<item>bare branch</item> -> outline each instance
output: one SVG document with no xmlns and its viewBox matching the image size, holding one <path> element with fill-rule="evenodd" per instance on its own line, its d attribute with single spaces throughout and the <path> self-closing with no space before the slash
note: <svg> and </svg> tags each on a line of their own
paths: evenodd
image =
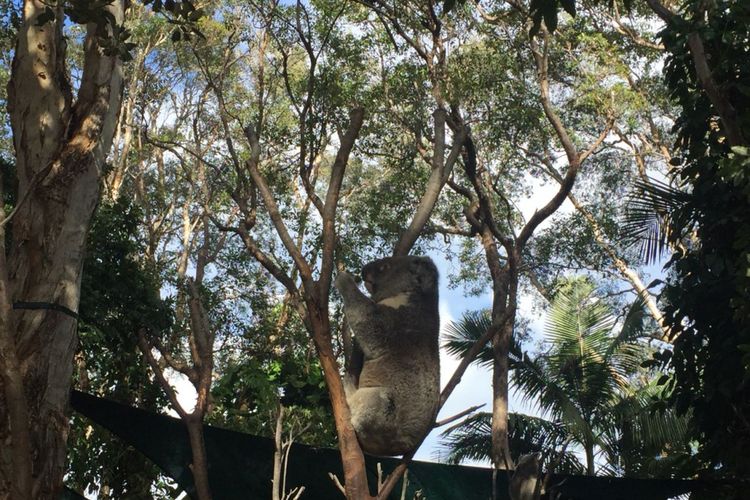
<svg viewBox="0 0 750 500">
<path fill-rule="evenodd" d="M 522 249 L 538 226 L 558 209 L 572 189 L 574 183 L 581 164 L 579 153 L 557 114 L 550 101 L 547 68 L 546 40 L 548 35 L 545 34 L 545 52 L 540 52 L 533 37 L 531 41 L 531 48 L 537 67 L 540 86 L 540 98 L 545 114 L 552 125 L 562 145 L 568 160 L 568 168 L 558 191 L 546 205 L 539 210 L 535 212 L 520 232 L 516 242 L 518 248 Z"/>
<path fill-rule="evenodd" d="M 346 491 L 344 487 L 341 483 L 337 476 L 334 474 L 329 472 L 328 474 L 329 478 L 333 481 L 334 484 L 341 493 L 346 496 Z"/>
<path fill-rule="evenodd" d="M 304 282 L 308 282 L 312 285 L 312 270 L 299 249 L 292 238 L 281 215 L 278 205 L 275 200 L 274 196 L 265 179 L 260 173 L 258 169 L 259 145 L 257 136 L 251 127 L 247 127 L 245 131 L 253 151 L 253 156 L 246 162 L 246 166 L 255 184 L 258 189 L 274 226 L 282 242 L 292 258 Z"/>
<path fill-rule="evenodd" d="M 435 422 L 434 427 L 435 428 L 441 427 L 448 424 L 460 419 L 467 415 L 471 414 L 485 406 L 485 404 L 480 405 L 476 405 L 469 408 L 459 413 L 452 416 L 439 421 Z"/>
<path fill-rule="evenodd" d="M 140 329 L 138 333 L 138 346 L 152 369 L 157 380 L 169 399 L 172 406 L 182 419 L 187 420 L 189 415 L 179 402 L 175 391 L 166 379 L 162 370 L 159 365 L 158 361 L 154 357 L 151 351 L 151 346 L 145 336 L 145 329 Z"/>
<path fill-rule="evenodd" d="M 452 170 L 464 146 L 464 142 L 468 132 L 466 127 L 460 127 L 453 138 L 453 145 L 447 160 L 444 160 L 444 146 L 446 111 L 439 108 L 434 114 L 435 118 L 435 146 L 431 174 L 419 205 L 409 226 L 401 236 L 393 252 L 393 256 L 406 255 L 414 245 L 430 217 L 443 187 L 449 179 Z"/>
<path fill-rule="evenodd" d="M 590 155 L 594 153 L 599 146 L 603 143 L 605 139 L 612 130 L 614 125 L 614 121 L 610 118 L 607 123 L 607 124 L 597 138 L 586 151 L 582 152 L 579 157 L 579 163 L 583 163 Z"/>
<path fill-rule="evenodd" d="M 320 298 L 321 307 L 326 307 L 334 263 L 334 254 L 336 243 L 336 230 L 335 225 L 336 211 L 344 175 L 351 151 L 362 127 L 364 116 L 364 108 L 356 108 L 350 111 L 350 121 L 346 132 L 341 138 L 341 144 L 331 169 L 331 175 L 322 216 L 323 229 L 322 230 L 323 242 L 322 259 L 320 277 Z"/>
</svg>

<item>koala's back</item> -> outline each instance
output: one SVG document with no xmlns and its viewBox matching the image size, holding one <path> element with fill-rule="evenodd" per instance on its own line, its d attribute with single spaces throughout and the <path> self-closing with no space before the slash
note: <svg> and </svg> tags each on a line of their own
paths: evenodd
<svg viewBox="0 0 750 500">
<path fill-rule="evenodd" d="M 394 401 L 402 411 L 402 414 L 410 416 L 408 420 L 429 420 L 434 417 L 433 413 L 439 396 L 439 354 L 436 340 L 434 347 L 423 341 L 416 341 L 410 346 L 406 343 L 394 351 L 370 358 L 366 357 L 363 366 L 359 380 L 359 388 L 375 387 L 386 388 L 393 392 Z"/>
<path fill-rule="evenodd" d="M 422 340 L 417 340 L 409 349 L 405 342 L 401 349 L 372 358 L 366 356 L 360 376 L 357 394 L 371 405 L 359 408 L 359 417 L 355 423 L 355 428 L 365 451 L 378 455 L 400 455 L 412 450 L 429 431 L 433 423 L 439 399 L 439 356 L 436 339 L 432 347 Z"/>
<path fill-rule="evenodd" d="M 437 271 L 431 260 L 423 257 L 401 257 L 381 260 L 370 264 L 363 269 L 363 277 L 372 287 L 372 298 L 377 304 L 369 317 L 357 318 L 352 326 L 357 337 L 367 340 L 362 342 L 364 361 L 359 379 L 357 404 L 361 404 L 355 423 L 355 428 L 365 451 L 376 454 L 395 455 L 406 453 L 416 446 L 432 425 L 439 400 L 439 327 Z"/>
</svg>

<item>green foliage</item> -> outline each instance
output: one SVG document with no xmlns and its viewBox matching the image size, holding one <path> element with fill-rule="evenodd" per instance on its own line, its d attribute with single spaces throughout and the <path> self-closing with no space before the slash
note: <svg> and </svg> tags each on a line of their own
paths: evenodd
<svg viewBox="0 0 750 500">
<path fill-rule="evenodd" d="M 720 88 L 721 96 L 737 110 L 750 110 L 750 69 L 746 63 L 750 48 L 750 6 L 744 1 L 727 0 L 706 6 L 701 1 L 683 1 L 684 19 L 664 30 L 661 35 L 669 53 L 665 68 L 667 81 L 672 95 L 682 108 L 676 126 L 682 163 L 675 169 L 675 181 L 689 192 L 671 212 L 670 231 L 676 235 L 692 234 L 692 238 L 685 250 L 674 255 L 669 265 L 670 279 L 663 293 L 666 317 L 675 335 L 673 355 L 668 359 L 675 376 L 669 383 L 672 401 L 679 412 L 692 411 L 702 435 L 701 452 L 717 472 L 745 476 L 750 473 L 750 458 L 747 453 L 750 437 L 746 416 L 750 413 L 750 380 L 745 346 L 750 342 L 750 281 L 748 253 L 750 246 L 750 180 L 747 175 L 748 160 L 746 144 L 730 149 L 723 123 L 697 79 L 686 38 L 696 32 L 702 39 L 713 77 Z M 750 137 L 750 121 L 746 113 L 740 112 L 735 119 L 745 141 Z"/>
<path fill-rule="evenodd" d="M 122 24 L 118 24 L 116 18 L 108 8 L 113 0 L 53 0 L 45 3 L 45 10 L 36 18 L 36 26 L 41 26 L 57 20 L 58 14 L 57 8 L 62 6 L 62 11 L 70 22 L 84 26 L 90 25 L 95 26 L 95 32 L 104 53 L 109 56 L 116 56 L 125 61 L 132 61 L 132 52 L 138 45 L 130 40 L 131 31 Z M 172 40 L 177 41 L 190 38 L 192 33 L 203 37 L 196 24 L 204 15 L 203 10 L 196 8 L 191 0 L 143 0 L 144 5 L 151 5 L 154 12 L 162 12 L 166 14 L 168 22 L 176 26 L 172 34 Z"/>
<path fill-rule="evenodd" d="M 624 475 L 632 477 L 676 477 L 685 478 L 692 477 L 702 465 L 695 453 L 695 429 L 691 414 L 678 415 L 675 410 L 667 407 L 666 401 L 667 395 L 663 387 L 654 378 L 643 384 L 632 386 L 611 409 L 611 418 L 615 425 L 602 430 L 603 453 L 606 457 L 605 473 L 615 475 Z"/>
<path fill-rule="evenodd" d="M 485 334 L 492 324 L 491 314 L 489 310 L 465 312 L 459 322 L 452 322 L 446 326 L 442 333 L 443 341 L 442 347 L 450 354 L 460 358 Z M 511 366 L 523 358 L 524 354 L 521 348 L 522 343 L 525 340 L 523 322 L 519 321 L 515 328 L 515 332 L 510 349 Z M 475 359 L 474 363 L 485 368 L 491 368 L 493 360 L 492 344 L 488 342 Z"/>
<path fill-rule="evenodd" d="M 663 392 L 651 372 L 644 372 L 639 368 L 647 353 L 639 340 L 644 334 L 643 307 L 639 300 L 633 305 L 621 323 L 617 323 L 605 302 L 595 296 L 593 286 L 584 279 L 570 280 L 559 288 L 548 313 L 545 339 L 546 351 L 533 357 L 514 346 L 511 350 L 512 383 L 525 400 L 537 405 L 549 419 L 510 414 L 510 445 L 514 457 L 534 451 L 543 451 L 546 460 L 554 460 L 566 441 L 571 440 L 588 450 L 587 460 L 593 460 L 595 448 L 606 458 L 603 471 L 615 475 L 654 477 L 673 475 L 685 477 L 694 472 L 698 464 L 690 448 L 692 431 L 689 417 L 681 417 L 664 407 Z M 467 459 L 488 459 L 490 451 L 490 415 L 480 413 L 447 430 L 443 436 L 450 451 L 449 460 L 456 462 Z M 487 313 L 470 313 L 446 329 L 446 348 L 453 354 L 464 354 L 492 322 Z M 566 450 L 561 463 L 561 471 L 581 472 L 583 468 L 574 455 Z M 492 352 L 488 345 L 477 361 L 486 366 L 491 364 Z M 637 376 L 650 380 L 644 384 Z M 593 471 L 593 463 L 589 463 L 589 471 Z"/>
<path fill-rule="evenodd" d="M 296 352 L 291 351 L 282 355 L 253 356 L 239 361 L 230 362 L 223 366 L 220 377 L 213 386 L 212 393 L 216 406 L 215 411 L 209 418 L 209 422 L 258 435 L 273 437 L 275 427 L 274 416 L 279 403 L 286 407 L 285 428 L 295 433 L 299 441 L 318 446 L 335 446 L 336 438 L 332 423 L 331 408 L 322 372 L 317 362 L 307 360 Z"/>
<path fill-rule="evenodd" d="M 542 468 L 546 469 L 553 462 L 560 461 L 554 470 L 560 473 L 581 474 L 585 469 L 574 452 L 561 450 L 566 438 L 564 426 L 537 417 L 516 413 L 509 413 L 509 440 L 512 460 L 516 461 L 524 454 L 542 452 Z M 491 452 L 491 413 L 479 412 L 467 418 L 460 423 L 445 430 L 441 435 L 443 444 L 448 450 L 447 463 L 458 464 L 467 460 L 490 460 Z"/>
<path fill-rule="evenodd" d="M 627 386 L 629 378 L 638 368 L 645 355 L 638 339 L 642 334 L 642 313 L 640 303 L 633 308 L 618 333 L 614 333 L 615 319 L 606 305 L 594 295 L 594 288 L 585 281 L 574 281 L 558 292 L 552 303 L 547 319 L 545 341 L 549 346 L 549 351 L 534 359 L 524 358 L 513 373 L 513 380 L 526 400 L 536 402 L 542 410 L 564 420 L 569 427 L 569 432 L 585 447 L 592 447 L 597 439 L 597 430 L 606 426 L 609 406 L 615 401 L 622 388 Z"/>
<path fill-rule="evenodd" d="M 81 390 L 157 412 L 167 404 L 160 389 L 153 384 L 143 366 L 136 338 L 139 329 L 144 328 L 159 331 L 169 328 L 171 315 L 168 305 L 159 297 L 159 280 L 155 271 L 144 266 L 140 259 L 144 247 L 136 236 L 143 214 L 131 201 L 124 197 L 113 203 L 102 203 L 95 215 L 90 232 L 81 288 L 79 335 L 79 351 L 77 355 L 76 385 Z M 68 485 L 84 492 L 87 488 L 98 489 L 98 498 L 152 498 L 152 488 L 159 482 L 159 470 L 143 456 L 111 437 L 107 431 L 91 425 L 80 417 L 74 417 L 69 438 L 69 458 Z"/>
</svg>

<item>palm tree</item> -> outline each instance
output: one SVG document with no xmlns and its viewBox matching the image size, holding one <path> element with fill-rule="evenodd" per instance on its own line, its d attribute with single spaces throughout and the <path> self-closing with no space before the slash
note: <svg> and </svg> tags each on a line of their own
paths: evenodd
<svg viewBox="0 0 750 500">
<path fill-rule="evenodd" d="M 578 474 L 582 473 L 584 468 L 576 454 L 568 450 L 566 444 L 568 440 L 566 430 L 563 425 L 538 417 L 517 413 L 509 413 L 509 442 L 512 458 L 516 463 L 522 455 L 538 452 L 542 453 L 543 463 L 556 462 L 556 471 L 565 473 Z M 492 414 L 488 412 L 479 412 L 467 418 L 460 423 L 442 432 L 443 444 L 448 450 L 447 463 L 458 464 L 466 460 L 489 460 L 491 452 L 491 422 Z"/>
<path fill-rule="evenodd" d="M 606 475 L 638 477 L 691 477 L 700 469 L 706 467 L 696 457 L 692 414 L 679 415 L 674 408 L 667 407 L 665 385 L 658 385 L 658 380 L 653 379 L 644 385 L 626 389 L 612 409 L 612 425 L 603 429 L 600 438 L 604 458 L 601 471 Z"/>
<path fill-rule="evenodd" d="M 649 418 L 651 398 L 646 388 L 656 384 L 638 384 L 632 380 L 648 354 L 639 339 L 644 335 L 643 310 L 640 300 L 632 306 L 620 326 L 606 304 L 595 296 L 593 286 L 587 281 L 578 279 L 568 282 L 557 294 L 550 307 L 545 332 L 546 351 L 532 358 L 516 343 L 511 349 L 512 382 L 516 391 L 539 408 L 547 419 L 515 415 L 511 417 L 511 429 L 520 422 L 527 422 L 526 430 L 533 428 L 536 432 L 526 435 L 534 443 L 530 448 L 519 435 L 512 444 L 524 449 L 514 451 L 514 455 L 541 449 L 548 451 L 562 450 L 564 443 L 570 441 L 582 448 L 586 458 L 586 474 L 595 474 L 595 456 L 598 450 L 606 461 L 605 472 L 626 474 L 650 457 L 657 457 L 667 443 L 679 441 L 678 430 L 685 428 L 687 419 L 674 428 L 664 424 L 664 420 L 676 418 L 672 413 L 656 412 Z M 489 443 L 488 416 L 478 415 L 448 430 L 444 435 L 452 459 L 485 457 L 481 442 Z M 466 314 L 459 322 L 451 324 L 445 331 L 445 346 L 450 353 L 461 355 L 490 325 L 489 314 L 484 311 Z M 489 345 L 478 358 L 479 365 L 488 365 L 492 358 Z M 690 450 L 681 445 L 680 450 Z"/>
</svg>

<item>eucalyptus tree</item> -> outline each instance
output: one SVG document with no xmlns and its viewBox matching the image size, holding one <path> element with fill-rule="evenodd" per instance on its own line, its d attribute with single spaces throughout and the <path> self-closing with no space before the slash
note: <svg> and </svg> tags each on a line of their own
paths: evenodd
<svg viewBox="0 0 750 500">
<path fill-rule="evenodd" d="M 123 60 L 130 59 L 129 31 L 123 25 L 126 3 L 37 2 L 23 1 L 18 11 L 11 9 L 9 17 L 18 21 L 7 98 L 17 175 L 17 203 L 10 214 L 1 211 L 3 249 L 0 253 L 0 340 L 3 404 L 0 408 L 0 433 L 8 446 L 0 459 L 0 494 L 13 498 L 58 498 L 63 479 L 68 422 L 67 407 L 76 342 L 76 324 L 84 250 L 88 228 L 98 199 L 105 161 L 111 145 L 121 100 Z M 67 69 L 74 57 L 67 51 L 66 30 L 75 23 L 86 27 L 81 37 L 80 70 L 75 86 Z M 201 15 L 189 1 L 169 4 L 168 8 L 175 23 L 189 33 L 188 23 Z"/>
<path fill-rule="evenodd" d="M 498 469 L 511 466 L 507 441 L 508 356 L 517 312 L 519 279 L 523 271 L 525 250 L 538 226 L 559 208 L 572 189 L 583 163 L 596 153 L 611 130 L 616 117 L 613 111 L 593 117 L 585 129 L 574 116 L 565 114 L 581 93 L 562 76 L 566 56 L 550 35 L 543 33 L 539 40 L 524 41 L 526 11 L 524 5 L 516 4 L 512 8 L 485 15 L 495 20 L 497 13 L 509 16 L 510 22 L 486 24 L 485 39 L 479 43 L 485 57 L 493 56 L 496 62 L 494 79 L 485 80 L 491 87 L 482 89 L 463 89 L 458 84 L 455 90 L 460 99 L 462 90 L 469 93 L 463 97 L 468 121 L 477 116 L 472 132 L 473 141 L 461 176 L 456 176 L 450 184 L 464 208 L 462 219 L 452 215 L 449 231 L 468 236 L 477 235 L 489 269 L 493 288 L 493 326 L 487 334 L 492 341 L 495 355 L 493 374 L 493 462 Z M 538 151 L 552 161 L 548 165 L 559 182 L 556 192 L 527 220 L 513 208 L 513 197 L 517 197 L 519 186 L 508 182 L 508 177 L 523 180 L 525 170 L 533 172 L 539 162 L 534 155 L 519 155 L 519 151 Z M 493 100 L 482 99 L 482 90 L 492 92 Z M 508 106 L 513 102 L 523 103 L 518 107 Z"/>
<path fill-rule="evenodd" d="M 344 19 L 362 20 L 362 10 L 345 13 L 345 5 L 293 6 L 261 3 L 252 5 L 253 29 L 244 31 L 227 30 L 223 43 L 195 48 L 193 56 L 212 95 L 210 109 L 220 120 L 226 163 L 212 168 L 233 201 L 231 210 L 214 210 L 209 216 L 218 229 L 238 236 L 246 251 L 281 287 L 289 305 L 312 337 L 328 388 L 344 464 L 344 490 L 349 498 L 368 498 L 362 455 L 352 429 L 339 376 L 338 352 L 334 350 L 329 294 L 331 278 L 337 259 L 339 266 L 358 265 L 389 242 L 395 242 L 394 254 L 404 254 L 414 246 L 464 145 L 460 139 L 446 152 L 446 123 L 451 121 L 441 91 L 433 89 L 426 103 L 440 103 L 433 116 L 435 148 L 428 142 L 408 145 L 412 157 L 419 150 L 427 167 L 399 180 L 418 190 L 390 190 L 389 198 L 404 207 L 403 197 L 410 197 L 418 207 L 412 214 L 403 210 L 395 217 L 382 211 L 376 216 L 407 226 L 403 233 L 386 230 L 372 234 L 360 216 L 358 207 L 374 207 L 370 182 L 386 188 L 378 163 L 371 159 L 348 161 L 356 138 L 362 136 L 363 156 L 390 158 L 381 164 L 402 166 L 403 155 L 393 155 L 387 146 L 405 147 L 402 137 L 384 135 L 393 122 L 382 102 L 389 98 L 387 86 L 394 81 L 381 83 L 385 73 L 398 64 L 399 57 L 380 39 L 342 24 Z M 442 86 L 442 40 L 437 33 L 426 54 L 433 64 L 431 80 L 436 88 Z M 391 474 L 377 495 L 385 498 L 405 469 L 404 463 Z M 423 107 L 412 107 L 420 133 L 429 122 Z M 368 102 L 368 114 L 381 118 L 386 126 L 363 124 L 363 104 Z M 341 332 L 341 350 L 349 350 L 345 327 Z M 247 46 L 253 47 L 252 57 L 237 56 Z M 343 213 L 348 215 L 351 224 L 343 224 Z M 385 144 L 386 150 L 369 151 Z M 350 108 L 348 118 L 341 111 Z"/>
<path fill-rule="evenodd" d="M 669 127 L 674 121 L 674 110 L 668 99 L 660 74 L 664 48 L 655 41 L 655 30 L 647 11 L 640 10 L 623 19 L 617 12 L 603 7 L 583 6 L 584 12 L 573 21 L 561 23 L 556 32 L 563 54 L 567 54 L 565 65 L 577 75 L 574 87 L 580 92 L 565 113 L 578 126 L 586 126 L 587 119 L 598 114 L 613 113 L 618 117 L 613 127 L 611 140 L 590 161 L 586 176 L 567 196 L 575 211 L 555 215 L 554 222 L 540 232 L 539 236 L 529 249 L 527 275 L 543 295 L 553 289 L 555 280 L 567 272 L 588 272 L 592 277 L 601 273 L 616 291 L 624 285 L 643 298 L 649 313 L 661 329 L 659 340 L 669 341 L 669 329 L 657 303 L 655 291 L 645 284 L 640 268 L 645 262 L 621 230 L 621 217 L 633 186 L 637 183 L 652 183 L 651 179 L 667 175 L 670 169 Z M 530 151 L 521 144 L 517 144 L 527 155 L 538 159 L 539 164 L 552 179 L 556 178 L 549 153 Z M 600 85 L 607 79 L 612 84 Z"/>
<path fill-rule="evenodd" d="M 335 248 L 335 209 L 348 156 L 362 125 L 364 112 L 356 106 L 364 83 L 358 68 L 340 63 L 348 57 L 340 38 L 345 35 L 338 26 L 341 10 L 317 10 L 310 6 L 287 7 L 275 4 L 242 5 L 226 2 L 212 20 L 205 19 L 201 29 L 210 42 L 185 45 L 183 71 L 187 91 L 194 90 L 198 100 L 187 127 L 171 137 L 147 135 L 149 143 L 179 163 L 191 164 L 185 173 L 191 190 L 202 200 L 195 206 L 198 218 L 188 217 L 187 229 L 199 228 L 240 242 L 247 257 L 243 262 L 263 269 L 263 278 L 274 283 L 268 288 L 285 297 L 283 307 L 296 313 L 313 339 L 330 393 L 344 459 L 346 487 L 351 497 L 367 496 L 362 457 L 346 413 L 337 360 L 331 340 L 328 300 Z M 336 74 L 351 70 L 354 94 L 347 96 Z M 222 196 L 221 204 L 210 204 L 201 186 L 215 185 Z M 341 105 L 354 106 L 349 118 L 340 113 Z M 337 127 L 343 127 L 337 143 L 333 135 Z M 321 178 L 330 174 L 330 188 Z M 279 326 L 283 330 L 289 323 L 285 318 Z M 276 333 L 272 330 L 262 332 L 270 337 Z M 321 200 L 320 189 L 327 191 Z M 349 54 L 353 61 L 360 55 Z"/>
<path fill-rule="evenodd" d="M 425 65 L 427 75 L 437 74 L 440 86 L 430 81 L 430 90 L 439 89 L 444 103 L 451 109 L 449 124 L 453 127 L 453 143 L 464 145 L 463 171 L 455 171 L 447 183 L 453 192 L 432 227 L 435 232 L 477 239 L 487 264 L 493 286 L 493 328 L 487 333 L 496 350 L 493 378 L 494 420 L 494 465 L 500 469 L 511 466 L 507 443 L 507 396 L 508 352 L 515 322 L 519 281 L 524 269 L 524 255 L 532 236 L 539 226 L 559 208 L 572 189 L 582 164 L 598 152 L 613 128 L 618 111 L 605 101 L 604 111 L 584 120 L 580 114 L 566 112 L 583 94 L 583 86 L 574 84 L 565 71 L 576 57 L 587 57 L 584 52 L 564 52 L 565 42 L 558 43 L 545 31 L 538 39 L 524 40 L 528 13 L 525 5 L 497 6 L 492 12 L 464 10 L 451 17 L 434 6 L 395 8 L 384 2 L 366 2 L 383 21 L 386 30 L 414 51 L 416 60 Z M 556 192 L 527 220 L 513 207 L 514 199 L 523 194 L 526 172 L 541 174 L 550 167 L 553 180 L 560 182 Z M 426 49 L 437 33 L 441 36 L 442 65 L 433 63 Z M 539 152 L 549 163 L 543 164 L 532 152 Z M 458 376 L 449 383 L 447 393 L 458 382 Z M 464 26 L 479 27 L 467 32 L 458 28 Z M 471 134 L 467 133 L 466 124 L 471 124 Z"/>
<path fill-rule="evenodd" d="M 0 434 L 6 445 L 0 460 L 0 495 L 12 498 L 56 498 L 60 492 L 64 470 L 67 429 L 67 406 L 76 342 L 76 312 L 78 308 L 83 252 L 88 226 L 98 199 L 101 170 L 111 142 L 120 99 L 121 63 L 112 35 L 121 33 L 125 2 L 113 2 L 92 12 L 83 12 L 77 20 L 87 23 L 81 79 L 75 95 L 66 67 L 68 63 L 63 29 L 66 18 L 62 2 L 52 6 L 26 0 L 17 15 L 19 20 L 8 91 L 8 105 L 18 181 L 18 200 L 12 213 L 0 213 L 3 248 L 0 252 L 0 364 L 3 403 L 0 407 Z"/>
<path fill-rule="evenodd" d="M 66 409 L 76 342 L 75 327 L 86 231 L 98 199 L 100 170 L 110 146 L 120 97 L 120 62 L 116 54 L 104 54 L 94 23 L 88 31 L 85 53 L 86 62 L 75 104 L 66 67 L 62 5 L 47 10 L 52 17 L 40 27 L 37 19 L 45 13 L 44 5 L 24 1 L 9 85 L 8 100 L 18 178 L 18 201 L 13 215 L 12 244 L 5 248 L 6 213 L 2 212 L 3 242 L 0 265 L 2 293 L 0 317 L 0 353 L 4 402 L 0 415 L 3 439 L 10 444 L 0 463 L 0 493 L 13 498 L 51 498 L 59 493 L 64 469 L 67 420 Z M 106 8 L 115 26 L 122 23 L 124 3 L 116 2 Z M 44 303 L 45 307 L 31 308 L 30 303 Z M 117 27 L 104 24 L 102 28 L 108 32 Z"/>
</svg>

